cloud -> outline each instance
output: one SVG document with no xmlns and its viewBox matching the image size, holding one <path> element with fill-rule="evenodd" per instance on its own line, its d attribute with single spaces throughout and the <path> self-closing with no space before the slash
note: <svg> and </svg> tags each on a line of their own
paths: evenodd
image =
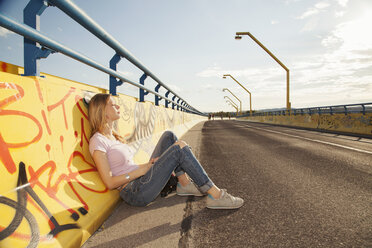
<svg viewBox="0 0 372 248">
<path fill-rule="evenodd" d="M 279 89 L 284 87 L 285 78 L 286 73 L 281 67 L 277 66 L 272 67 L 258 68 L 248 68 L 240 70 L 234 70 L 224 69 L 217 67 L 208 68 L 201 72 L 197 74 L 197 76 L 206 78 L 209 77 L 213 78 L 214 77 L 222 79 L 222 75 L 226 74 L 230 74 L 239 82 L 244 85 L 249 85 L 249 90 L 254 90 L 259 89 L 264 92 L 266 87 L 270 92 L 274 89 Z M 242 87 L 234 83 L 231 78 L 227 77 L 228 78 L 223 80 L 230 80 L 239 90 Z M 218 91 L 221 90 L 219 85 L 213 86 L 211 84 L 210 88 L 214 88 Z"/>
<path fill-rule="evenodd" d="M 288 5 L 293 3 L 301 1 L 302 0 L 286 0 L 285 3 L 286 4 Z"/>
<path fill-rule="evenodd" d="M 321 40 L 321 44 L 327 49 L 325 53 L 306 58 L 306 61 L 297 61 L 295 65 L 291 67 L 293 80 L 292 84 L 296 93 L 294 95 L 295 101 L 301 101 L 307 104 L 300 98 L 310 95 L 315 95 L 312 105 L 321 104 L 345 104 L 353 102 L 353 99 L 369 99 L 372 92 L 372 57 L 372 34 L 366 31 L 366 27 L 372 23 L 372 17 L 366 14 L 352 21 L 342 23 L 338 25 L 326 37 Z M 309 98 L 308 103 L 312 102 Z"/>
<path fill-rule="evenodd" d="M 328 8 L 330 5 L 329 3 L 325 2 L 319 2 L 315 4 L 314 7 L 309 8 L 301 15 L 296 18 L 297 19 L 305 19 L 311 16 L 317 15 L 318 14 L 324 9 Z"/>
<path fill-rule="evenodd" d="M 9 35 L 14 34 L 13 32 L 9 30 L 2 27 L 0 27 L 0 37 L 5 37 L 5 38 Z"/>
<path fill-rule="evenodd" d="M 300 16 L 295 19 L 304 19 L 311 16 L 318 14 L 320 11 L 317 9 L 315 8 L 311 8 L 309 9 Z"/>
<path fill-rule="evenodd" d="M 179 86 L 172 84 L 168 84 L 169 88 L 174 92 L 177 94 L 177 93 L 182 92 L 182 90 Z"/>
<path fill-rule="evenodd" d="M 356 50 L 362 51 L 372 48 L 372 32 L 366 32 L 366 28 L 372 23 L 372 16 L 365 14 L 365 15 L 355 20 L 347 22 L 342 23 L 336 26 L 329 36 L 322 40 L 322 44 L 326 47 L 328 47 L 336 44 L 340 46 L 340 52 L 347 53 Z"/>
<path fill-rule="evenodd" d="M 330 6 L 330 4 L 326 2 L 319 2 L 315 4 L 315 8 L 320 9 L 324 9 Z"/>
<path fill-rule="evenodd" d="M 201 88 L 202 87 L 204 89 L 209 90 L 210 89 L 214 89 L 214 86 L 213 85 L 208 83 L 209 84 L 202 84 Z"/>
<path fill-rule="evenodd" d="M 216 66 L 212 66 L 196 74 L 197 77 L 202 77 L 206 78 L 213 77 L 222 77 L 223 73 L 224 74 L 226 73 L 222 72 L 220 67 Z"/>
<path fill-rule="evenodd" d="M 346 7 L 348 3 L 349 0 L 336 0 L 339 5 L 343 7 Z"/>
<path fill-rule="evenodd" d="M 343 17 L 345 13 L 345 11 L 336 11 L 335 13 L 335 17 Z"/>
<path fill-rule="evenodd" d="M 342 40 L 341 38 L 334 35 L 330 35 L 328 36 L 321 41 L 321 43 L 324 47 L 331 48 L 332 46 L 336 46 L 341 45 L 343 41 Z"/>
<path fill-rule="evenodd" d="M 258 69 L 252 69 L 252 68 L 241 70 L 235 70 L 223 69 L 217 66 L 212 66 L 196 74 L 196 76 L 201 77 L 208 78 L 212 77 L 223 78 L 221 77 L 225 74 L 230 74 L 238 77 L 241 76 L 251 76 L 256 74 L 260 72 L 259 71 Z"/>
<path fill-rule="evenodd" d="M 280 23 L 276 20 L 272 20 L 271 23 L 273 25 Z"/>
<path fill-rule="evenodd" d="M 317 19 L 319 18 L 313 18 L 309 19 L 300 31 L 300 33 L 307 32 L 311 32 L 309 31 L 315 30 L 318 25 L 319 20 Z"/>
</svg>

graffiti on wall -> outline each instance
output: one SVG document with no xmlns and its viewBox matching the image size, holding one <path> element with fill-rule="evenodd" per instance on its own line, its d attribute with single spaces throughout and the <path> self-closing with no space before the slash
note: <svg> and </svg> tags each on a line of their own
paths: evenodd
<svg viewBox="0 0 372 248">
<path fill-rule="evenodd" d="M 83 99 L 89 98 L 93 95 L 104 90 L 80 84 L 51 76 L 45 78 L 21 77 L 16 74 L 0 72 L 0 174 L 4 183 L 0 184 L 0 247 L 67 247 L 75 241 L 82 242 L 79 238 L 83 229 L 87 229 L 85 218 L 97 218 L 96 228 L 102 223 L 99 217 L 104 215 L 103 210 L 115 205 L 118 199 L 117 192 L 108 190 L 101 181 L 88 150 L 90 131 L 87 113 L 87 103 Z M 188 114 L 161 107 L 156 107 L 151 103 L 138 103 L 135 98 L 121 95 L 115 99 L 121 108 L 121 117 L 116 126 L 120 133 L 137 152 L 136 156 L 140 159 L 147 159 L 156 143 L 159 132 L 173 127 L 184 121 L 194 119 Z M 2 67 L 3 71 L 17 73 L 13 66 Z M 81 243 L 74 243 L 75 247 Z"/>
<path fill-rule="evenodd" d="M 24 82 L 11 81 L 0 83 L 1 94 L 0 105 L 1 128 L 0 133 L 0 160 L 2 168 L 1 174 L 9 177 L 8 183 L 2 188 L 0 200 L 1 215 L 9 213 L 14 216 L 8 223 L 0 223 L 0 243 L 9 238 L 21 240 L 29 243 L 28 247 L 36 247 L 40 241 L 49 240 L 65 230 L 79 228 L 77 222 L 80 217 L 87 214 L 90 207 L 84 196 L 82 189 L 98 194 L 109 191 L 103 184 L 94 186 L 81 179 L 90 173 L 96 174 L 96 169 L 91 160 L 83 154 L 83 150 L 88 144 L 88 133 L 87 112 L 80 96 L 75 87 L 64 87 L 61 95 L 50 104 L 38 79 L 32 81 Z M 69 217 L 60 223 L 54 216 L 50 209 L 55 208 L 57 204 L 60 212 L 68 213 Z M 69 196 L 80 207 L 72 207 L 65 200 L 61 191 L 66 191 L 66 186 L 70 192 Z M 24 228 L 19 228 L 20 224 L 24 218 L 29 224 L 30 230 L 24 232 Z M 71 136 L 77 145 L 78 149 L 67 149 L 67 144 L 71 140 Z M 79 112 L 75 116 L 74 125 L 71 125 L 71 109 L 75 109 Z M 46 233 L 39 233 L 46 225 L 50 231 Z M 54 119 L 55 117 L 62 128 L 56 127 Z M 52 199 L 52 204 L 44 203 L 47 196 L 48 202 Z M 30 153 L 34 156 L 22 156 Z M 58 157 L 58 153 L 62 155 L 62 159 Z M 73 102 L 73 108 L 69 107 Z M 56 143 L 54 138 L 59 139 Z M 30 99 L 32 104 L 30 109 Z M 70 133 L 70 137 L 65 137 Z"/>
</svg>

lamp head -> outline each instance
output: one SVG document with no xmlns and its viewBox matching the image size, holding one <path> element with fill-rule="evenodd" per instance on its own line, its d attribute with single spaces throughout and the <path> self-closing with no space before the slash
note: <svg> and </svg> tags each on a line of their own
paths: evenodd
<svg viewBox="0 0 372 248">
<path fill-rule="evenodd" d="M 238 35 L 236 35 L 235 38 L 237 40 L 241 40 L 242 38 L 242 36 Z"/>
<path fill-rule="evenodd" d="M 223 79 L 226 79 L 226 76 L 223 76 Z"/>
<path fill-rule="evenodd" d="M 227 89 L 228 88 L 223 88 L 223 91 L 226 91 Z"/>
</svg>

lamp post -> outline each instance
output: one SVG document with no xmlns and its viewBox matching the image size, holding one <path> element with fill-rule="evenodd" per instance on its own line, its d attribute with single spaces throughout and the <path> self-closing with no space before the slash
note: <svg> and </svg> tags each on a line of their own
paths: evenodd
<svg viewBox="0 0 372 248">
<path fill-rule="evenodd" d="M 223 92 L 227 91 L 226 90 L 230 92 L 240 103 L 240 116 L 242 113 L 242 101 L 234 94 L 227 88 L 223 88 Z"/>
<path fill-rule="evenodd" d="M 239 108 L 238 107 L 235 103 L 230 100 L 227 100 L 225 101 L 229 103 L 233 105 L 232 106 L 236 108 L 238 113 Z"/>
<path fill-rule="evenodd" d="M 232 75 L 228 74 L 224 74 L 223 77 L 225 80 L 227 76 L 231 77 L 235 82 L 239 84 L 242 88 L 248 92 L 250 97 L 250 116 L 252 116 L 252 109 L 251 96 L 251 92 L 248 90 L 233 77 Z"/>
<path fill-rule="evenodd" d="M 291 105 L 290 100 L 289 87 L 290 89 L 290 76 L 289 69 L 277 58 L 259 41 L 249 32 L 236 32 L 235 40 L 240 40 L 242 37 L 242 35 L 247 35 L 252 39 L 262 48 L 286 71 L 287 83 L 287 88 L 286 105 L 288 113 L 290 114 Z"/>
<path fill-rule="evenodd" d="M 225 100 L 227 97 L 229 101 L 230 99 L 231 104 L 232 102 L 238 109 L 238 106 L 230 97 L 226 96 L 224 96 Z"/>
<path fill-rule="evenodd" d="M 236 116 L 238 113 L 238 108 L 231 103 L 231 102 L 226 100 L 226 101 L 228 104 L 236 109 L 237 112 Z"/>
</svg>

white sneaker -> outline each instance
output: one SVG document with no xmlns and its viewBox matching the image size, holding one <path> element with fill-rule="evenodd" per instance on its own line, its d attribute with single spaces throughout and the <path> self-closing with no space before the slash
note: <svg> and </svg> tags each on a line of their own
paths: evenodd
<svg viewBox="0 0 372 248">
<path fill-rule="evenodd" d="M 184 186 L 182 186 L 179 182 L 177 185 L 176 191 L 177 195 L 182 196 L 204 196 L 197 188 L 193 182 L 190 182 L 188 185 Z"/>
<path fill-rule="evenodd" d="M 221 196 L 219 199 L 215 199 L 210 195 L 208 193 L 207 201 L 206 206 L 207 204 L 207 208 L 212 209 L 235 209 L 239 208 L 244 205 L 244 201 L 242 198 L 231 196 L 233 195 L 228 194 L 226 190 L 225 189 L 221 189 Z"/>
</svg>

